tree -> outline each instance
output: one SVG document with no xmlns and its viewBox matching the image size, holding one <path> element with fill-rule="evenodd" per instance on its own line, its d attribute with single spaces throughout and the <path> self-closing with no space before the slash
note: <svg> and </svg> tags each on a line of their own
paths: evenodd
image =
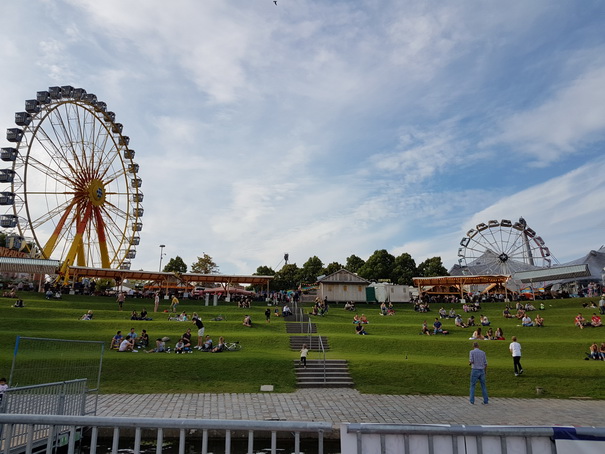
<svg viewBox="0 0 605 454">
<path fill-rule="evenodd" d="M 198 257 L 196 262 L 191 265 L 191 272 L 201 274 L 219 274 L 219 268 L 217 264 L 213 261 L 212 257 L 205 253 L 204 252 L 202 257 Z"/>
<path fill-rule="evenodd" d="M 354 273 L 358 273 L 360 269 L 365 263 L 365 261 L 359 257 L 355 255 L 352 255 L 346 259 L 346 264 L 345 268 L 349 271 Z"/>
<path fill-rule="evenodd" d="M 317 277 L 323 274 L 323 263 L 317 256 L 313 256 L 308 259 L 303 265 L 299 273 L 299 281 L 306 283 L 316 283 Z"/>
<path fill-rule="evenodd" d="M 415 261 L 409 253 L 404 253 L 399 256 L 395 258 L 393 273 L 393 283 L 403 285 L 413 285 L 413 277 L 418 276 L 418 270 Z"/>
<path fill-rule="evenodd" d="M 270 267 L 266 266 L 259 266 L 256 271 L 253 275 L 266 276 L 273 276 L 277 273 Z"/>
<path fill-rule="evenodd" d="M 280 270 L 275 273 L 271 286 L 275 290 L 282 290 L 297 289 L 300 282 L 299 277 L 300 270 L 296 264 L 289 264 L 283 266 Z"/>
<path fill-rule="evenodd" d="M 186 273 L 187 271 L 187 266 L 179 255 L 174 258 L 171 258 L 170 260 L 164 268 L 163 271 L 165 272 L 169 272 Z"/>
<path fill-rule="evenodd" d="M 420 277 L 448 276 L 449 274 L 446 269 L 443 265 L 440 257 L 433 257 L 426 260 L 418 265 L 418 273 Z"/>
<path fill-rule="evenodd" d="M 324 272 L 325 275 L 328 275 L 338 271 L 344 268 L 340 263 L 336 262 L 332 262 L 325 267 Z"/>
<path fill-rule="evenodd" d="M 375 281 L 385 279 L 392 279 L 393 268 L 394 268 L 395 257 L 383 249 L 381 250 L 376 250 L 368 259 L 363 266 L 359 269 L 358 274 L 362 277 L 366 279 Z"/>
</svg>

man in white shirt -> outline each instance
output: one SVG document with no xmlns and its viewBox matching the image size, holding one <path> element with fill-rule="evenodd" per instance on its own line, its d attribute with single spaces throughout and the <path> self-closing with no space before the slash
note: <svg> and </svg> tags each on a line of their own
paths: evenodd
<svg viewBox="0 0 605 454">
<path fill-rule="evenodd" d="M 523 373 L 523 369 L 520 362 L 521 356 L 521 345 L 517 341 L 517 337 L 513 335 L 512 340 L 509 346 L 509 349 L 511 353 L 513 358 L 514 370 L 515 376 L 519 376 Z"/>
</svg>

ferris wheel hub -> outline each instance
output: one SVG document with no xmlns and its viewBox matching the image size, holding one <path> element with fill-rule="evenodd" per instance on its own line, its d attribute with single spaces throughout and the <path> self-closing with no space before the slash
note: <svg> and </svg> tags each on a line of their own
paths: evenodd
<svg viewBox="0 0 605 454">
<path fill-rule="evenodd" d="M 105 201 L 106 194 L 105 187 L 102 181 L 98 179 L 93 179 L 90 184 L 88 189 L 88 193 L 91 203 L 95 206 L 101 206 Z"/>
</svg>

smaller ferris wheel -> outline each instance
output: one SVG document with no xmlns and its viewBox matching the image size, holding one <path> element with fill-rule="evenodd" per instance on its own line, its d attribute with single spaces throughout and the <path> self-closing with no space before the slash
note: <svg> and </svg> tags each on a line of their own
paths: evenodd
<svg viewBox="0 0 605 454">
<path fill-rule="evenodd" d="M 550 268 L 554 259 L 541 236 L 528 226 L 526 220 L 521 217 L 516 223 L 506 219 L 499 220 L 491 220 L 486 223 L 481 223 L 470 229 L 460 242 L 460 248 L 458 249 L 459 265 L 467 270 L 471 274 L 491 274 L 511 275 L 517 272 L 540 268 Z"/>
<path fill-rule="evenodd" d="M 6 212 L 0 215 L 0 225 L 7 236 L 7 246 L 25 253 L 32 257 L 57 259 L 63 262 L 62 275 L 72 265 L 92 267 L 129 269 L 140 241 L 143 194 L 141 190 L 142 180 L 138 175 L 139 165 L 134 162 L 135 151 L 129 147 L 130 138 L 123 134 L 123 128 L 105 102 L 83 89 L 70 86 L 56 86 L 37 93 L 36 99 L 25 100 L 25 110 L 15 114 L 16 128 L 7 129 L 6 139 L 11 145 L 1 149 L 0 158 L 7 166 L 0 169 L 0 205 L 6 206 Z"/>
</svg>

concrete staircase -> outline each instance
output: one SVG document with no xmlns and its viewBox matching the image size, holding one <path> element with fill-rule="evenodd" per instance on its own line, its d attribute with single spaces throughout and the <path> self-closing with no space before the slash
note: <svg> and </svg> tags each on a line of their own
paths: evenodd
<svg viewBox="0 0 605 454">
<path fill-rule="evenodd" d="M 334 359 L 325 361 L 325 369 L 323 360 L 308 360 L 306 369 L 299 365 L 299 361 L 294 361 L 297 383 L 298 388 L 350 388 L 355 385 L 349 374 L 348 366 L 346 360 L 340 360 Z"/>
<path fill-rule="evenodd" d="M 290 336 L 290 349 L 299 351 L 305 343 L 310 351 L 321 351 L 319 339 L 320 338 L 323 345 L 324 351 L 329 351 L 328 337 L 323 336 Z"/>
<path fill-rule="evenodd" d="M 310 325 L 307 323 L 300 323 L 286 322 L 286 332 L 294 334 L 301 333 L 317 333 L 317 327 L 315 323 L 313 323 Z"/>
</svg>

